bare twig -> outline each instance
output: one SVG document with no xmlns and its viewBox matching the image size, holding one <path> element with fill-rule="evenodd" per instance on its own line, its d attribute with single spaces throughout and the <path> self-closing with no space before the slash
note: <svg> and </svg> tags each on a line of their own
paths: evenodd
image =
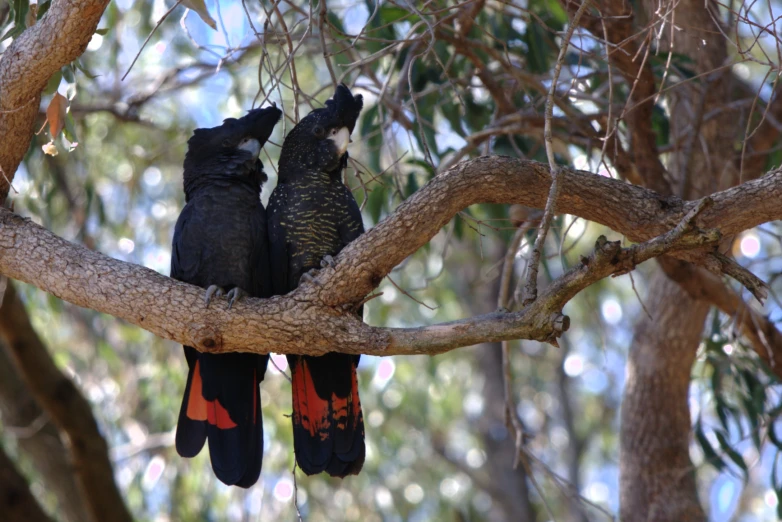
<svg viewBox="0 0 782 522">
<path fill-rule="evenodd" d="M 590 0 L 583 0 L 581 5 L 575 13 L 561 46 L 560 51 L 554 70 L 551 85 L 546 102 L 546 112 L 544 130 L 544 138 L 547 157 L 549 164 L 552 181 L 541 225 L 533 248 L 532 255 L 526 274 L 526 283 L 521 302 L 525 306 L 535 300 L 537 296 L 537 278 L 541 255 L 549 228 L 554 214 L 554 209 L 560 188 L 558 179 L 559 169 L 554 156 L 552 136 L 552 127 L 554 98 L 561 68 L 565 58 L 570 41 L 582 15 L 590 4 Z"/>
<path fill-rule="evenodd" d="M 142 44 L 138 52 L 135 56 L 125 73 L 121 78 L 121 82 L 125 79 L 135 64 L 140 55 L 153 34 L 155 33 L 158 28 L 173 11 L 177 7 L 181 4 L 182 0 L 177 0 L 175 4 L 161 17 L 151 31 Z"/>
</svg>

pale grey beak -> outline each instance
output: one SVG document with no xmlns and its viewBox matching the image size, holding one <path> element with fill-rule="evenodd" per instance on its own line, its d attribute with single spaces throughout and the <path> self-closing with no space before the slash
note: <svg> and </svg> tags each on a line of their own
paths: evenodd
<svg viewBox="0 0 782 522">
<path fill-rule="evenodd" d="M 345 153 L 347 149 L 350 142 L 350 132 L 347 127 L 343 127 L 338 129 L 335 133 L 327 138 L 333 141 L 338 151 L 340 156 Z"/>
<path fill-rule="evenodd" d="M 238 146 L 238 149 L 243 150 L 250 152 L 253 158 L 258 158 L 261 149 L 261 145 L 258 140 L 253 138 L 254 139 L 249 139 Z"/>
</svg>

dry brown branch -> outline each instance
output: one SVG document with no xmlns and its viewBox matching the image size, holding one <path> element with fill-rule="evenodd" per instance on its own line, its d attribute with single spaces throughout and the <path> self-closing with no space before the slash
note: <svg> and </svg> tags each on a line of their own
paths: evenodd
<svg viewBox="0 0 782 522">
<path fill-rule="evenodd" d="M 666 171 L 660 160 L 656 142 L 656 136 L 650 123 L 655 99 L 657 95 L 655 80 L 651 65 L 648 61 L 636 56 L 646 48 L 648 52 L 649 44 L 646 31 L 640 34 L 635 34 L 634 17 L 631 5 L 625 0 L 601 0 L 594 2 L 600 13 L 600 17 L 587 15 L 582 18 L 582 25 L 597 38 L 607 37 L 611 45 L 606 47 L 610 51 L 607 58 L 610 66 L 616 67 L 631 89 L 631 94 L 627 102 L 627 106 L 623 114 L 630 132 L 630 153 L 638 173 L 646 186 L 665 196 L 672 192 L 666 177 Z M 568 10 L 574 11 L 579 4 L 562 2 Z"/>
<path fill-rule="evenodd" d="M 537 296 L 537 281 L 539 264 L 548 231 L 555 212 L 555 205 L 560 191 L 559 176 L 559 170 L 554 155 L 552 135 L 552 127 L 554 100 L 560 73 L 573 33 L 583 15 L 590 4 L 590 0 L 584 0 L 573 16 L 571 24 L 562 43 L 557 61 L 555 65 L 551 85 L 546 99 L 545 112 L 544 139 L 545 148 L 552 180 L 544 211 L 541 225 L 538 230 L 527 272 L 527 278 L 521 303 L 525 306 L 535 300 Z"/>
<path fill-rule="evenodd" d="M 133 520 L 114 481 L 113 471 L 108 455 L 108 446 L 101 435 L 89 404 L 70 379 L 59 370 L 29 322 L 25 309 L 13 286 L 8 284 L 0 311 L 0 334 L 6 341 L 11 357 L 32 393 L 54 422 L 67 437 L 69 450 L 82 495 L 94 522 L 110 520 L 120 522 Z"/>
<path fill-rule="evenodd" d="M 5 201 L 13 176 L 29 145 L 42 91 L 52 74 L 82 54 L 94 33 L 108 0 L 54 0 L 50 8 L 39 21 L 16 38 L 0 58 L 0 85 L 2 89 L 0 99 L 0 132 L 4 146 L 0 148 L 0 168 L 5 174 L 0 181 L 0 207 Z"/>
<path fill-rule="evenodd" d="M 746 142 L 747 158 L 741 157 L 743 165 L 739 165 L 743 180 L 754 179 L 764 172 L 770 154 L 778 143 L 781 130 L 778 122 L 782 121 L 782 83 L 777 83 L 777 87 L 767 108 L 765 118 L 754 133 Z"/>
<path fill-rule="evenodd" d="M 691 264 L 667 257 L 662 257 L 658 261 L 668 277 L 675 281 L 694 299 L 709 301 L 724 313 L 733 318 L 735 330 L 745 336 L 758 356 L 766 362 L 775 374 L 782 379 L 782 334 L 768 317 L 755 310 L 717 276 L 699 269 Z"/>
<path fill-rule="evenodd" d="M 524 338 L 540 340 L 553 339 L 567 327 L 560 308 L 579 291 L 603 277 L 631 269 L 638 262 L 667 252 L 680 259 L 720 265 L 707 253 L 698 251 L 695 243 L 673 245 L 659 243 L 659 235 L 667 233 L 700 203 L 665 199 L 650 190 L 584 172 L 562 169 L 558 210 L 609 226 L 636 242 L 652 239 L 640 256 L 631 246 L 620 265 L 615 264 L 621 250 L 606 242 L 598 247 L 599 268 L 583 266 L 555 281 L 533 305 L 511 314 L 490 314 L 439 325 L 404 329 L 368 327 L 348 313 L 396 266 L 435 235 L 458 211 L 477 202 L 518 203 L 534 207 L 543 207 L 550 184 L 547 165 L 505 157 L 483 157 L 460 164 L 437 177 L 402 204 L 395 213 L 345 248 L 336 260 L 336 268 L 321 270 L 313 284 L 304 285 L 290 294 L 267 299 L 248 299 L 227 310 L 223 301 L 205 310 L 202 303 L 203 289 L 169 279 L 143 267 L 121 262 L 72 244 L 38 226 L 5 210 L 0 212 L 0 273 L 30 283 L 67 301 L 119 317 L 168 339 L 214 352 L 242 351 L 321 354 L 332 350 L 380 355 L 437 353 L 482 342 Z M 782 216 L 778 202 L 782 188 L 782 172 L 776 171 L 764 177 L 710 196 L 714 204 L 702 210 L 698 224 L 705 229 L 718 228 L 727 236 Z"/>
</svg>

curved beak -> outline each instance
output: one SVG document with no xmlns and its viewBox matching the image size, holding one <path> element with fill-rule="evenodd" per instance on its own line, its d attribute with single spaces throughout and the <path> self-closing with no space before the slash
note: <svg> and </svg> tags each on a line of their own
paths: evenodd
<svg viewBox="0 0 782 522">
<path fill-rule="evenodd" d="M 338 151 L 340 156 L 345 153 L 347 149 L 350 142 L 350 130 L 346 127 L 342 127 L 333 135 L 328 138 L 333 141 Z"/>
<path fill-rule="evenodd" d="M 250 152 L 253 158 L 257 158 L 259 156 L 261 149 L 261 143 L 256 139 L 252 138 L 245 141 L 236 148 Z"/>
</svg>

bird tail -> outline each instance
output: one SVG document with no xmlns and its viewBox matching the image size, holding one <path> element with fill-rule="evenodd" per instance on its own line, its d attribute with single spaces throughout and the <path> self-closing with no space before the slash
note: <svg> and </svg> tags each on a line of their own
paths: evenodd
<svg viewBox="0 0 782 522">
<path fill-rule="evenodd" d="M 216 477 L 227 485 L 235 485 L 247 488 L 255 484 L 260 474 L 263 454 L 263 428 L 259 385 L 265 373 L 268 356 L 246 353 L 214 354 L 203 354 L 190 347 L 184 347 L 189 367 L 187 383 L 178 422 L 176 437 L 176 449 L 182 457 L 193 457 L 199 453 L 208 439 L 211 461 Z"/>
<path fill-rule="evenodd" d="M 338 353 L 330 353 L 320 357 L 306 356 L 287 356 L 292 373 L 294 446 L 297 463 L 304 473 L 310 475 L 325 471 L 331 476 L 340 477 L 359 473 L 365 460 L 364 424 L 358 391 L 357 372 L 358 356 Z"/>
</svg>

